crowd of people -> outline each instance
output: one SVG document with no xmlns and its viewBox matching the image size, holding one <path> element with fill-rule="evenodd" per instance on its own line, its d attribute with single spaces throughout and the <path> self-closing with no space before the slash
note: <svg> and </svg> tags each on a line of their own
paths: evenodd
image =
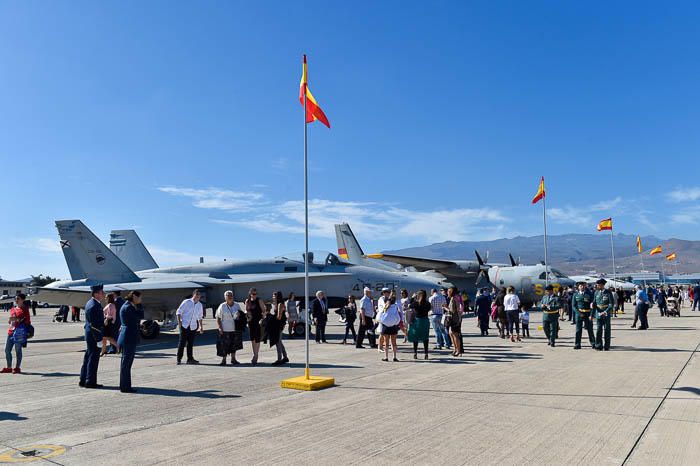
<svg viewBox="0 0 700 466">
<path fill-rule="evenodd" d="M 681 303 L 690 301 L 692 311 L 700 310 L 700 284 L 694 287 L 664 286 L 636 287 L 634 294 L 607 287 L 605 279 L 599 279 L 593 290 L 585 283 L 578 283 L 575 289 L 557 289 L 548 285 L 540 302 L 526 307 L 513 287 L 479 289 L 472 308 L 468 295 L 459 293 L 457 288 L 421 290 L 411 295 L 404 288 L 398 293 L 385 287 L 376 301 L 370 288 L 364 288 L 362 297 L 348 296 L 346 304 L 337 311 L 345 326 L 342 345 L 351 338 L 355 348 L 364 349 L 365 339 L 370 347 L 379 351 L 383 362 L 398 361 L 398 333 L 404 334 L 404 343 L 411 342 L 415 360 L 421 347 L 424 359 L 429 359 L 429 334 L 432 327 L 435 337 L 434 350 L 449 349 L 453 358 L 463 355 L 462 319 L 467 313 L 474 312 L 481 336 L 489 336 L 490 324 L 494 322 L 500 338 L 518 342 L 530 337 L 530 313 L 534 308 L 542 312 L 542 325 L 549 346 L 555 347 L 562 321 L 569 320 L 576 326 L 574 349 L 581 349 L 584 328 L 591 348 L 607 352 L 611 347 L 611 319 L 623 312 L 625 302 L 632 303 L 635 311 L 632 327 L 641 330 L 649 329 L 648 312 L 651 306 L 657 305 L 661 316 L 680 316 Z M 232 290 L 226 291 L 214 315 L 218 332 L 216 349 L 221 365 L 240 365 L 235 353 L 243 349 L 246 333 L 252 348 L 251 366 L 258 365 L 261 343 L 276 348 L 277 359 L 271 365 L 290 363 L 283 338 L 286 327 L 289 338 L 293 338 L 299 325 L 307 328 L 302 304 L 292 292 L 285 298 L 280 291 L 273 292 L 268 302 L 253 287 L 239 305 Z M 86 348 L 78 385 L 87 388 L 101 388 L 97 378 L 100 357 L 108 353 L 121 353 L 120 390 L 126 393 L 136 392 L 131 383 L 131 370 L 140 336 L 140 322 L 144 317 L 140 291 L 131 291 L 124 300 L 119 292 L 105 293 L 101 285 L 91 287 L 91 297 L 85 307 L 84 330 Z M 195 289 L 190 297 L 182 301 L 176 312 L 179 331 L 176 363 L 196 365 L 194 346 L 196 337 L 204 332 L 204 308 L 199 290 Z M 1 373 L 21 373 L 22 351 L 34 332 L 31 322 L 31 302 L 19 293 L 11 310 L 5 348 L 6 366 Z M 318 291 L 310 305 L 309 330 L 312 324 L 316 344 L 327 344 L 326 328 L 329 317 L 328 301 L 323 291 Z M 61 306 L 59 313 L 67 320 L 68 306 Z M 79 321 L 79 311 L 73 320 Z"/>
</svg>

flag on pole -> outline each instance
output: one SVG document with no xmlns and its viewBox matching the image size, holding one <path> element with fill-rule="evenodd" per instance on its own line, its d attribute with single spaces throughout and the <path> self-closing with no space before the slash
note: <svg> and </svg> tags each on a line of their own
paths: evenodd
<svg viewBox="0 0 700 466">
<path fill-rule="evenodd" d="M 532 200 L 532 204 L 536 204 L 538 202 L 546 196 L 544 180 L 544 176 L 542 176 L 538 188 L 538 190 L 535 196 Z"/>
<path fill-rule="evenodd" d="M 638 252 L 639 253 L 641 254 L 643 250 L 641 239 L 639 235 L 638 234 L 636 241 L 637 248 Z"/>
<path fill-rule="evenodd" d="M 307 69 L 307 59 L 305 54 L 303 57 L 303 69 L 300 86 L 299 100 L 303 107 L 304 103 L 304 95 L 306 95 L 306 123 L 311 123 L 317 120 L 319 121 L 329 128 L 331 127 L 329 121 L 313 96 L 308 86 Z"/>
<path fill-rule="evenodd" d="M 666 260 L 671 261 L 675 260 L 677 256 L 675 252 L 672 253 L 666 256 Z"/>
<path fill-rule="evenodd" d="M 649 255 L 651 256 L 662 253 L 663 249 L 662 250 L 662 246 L 659 245 L 650 251 Z"/>
<path fill-rule="evenodd" d="M 597 229 L 598 231 L 611 230 L 613 229 L 612 220 L 612 218 L 608 218 L 603 220 L 598 223 Z"/>
</svg>

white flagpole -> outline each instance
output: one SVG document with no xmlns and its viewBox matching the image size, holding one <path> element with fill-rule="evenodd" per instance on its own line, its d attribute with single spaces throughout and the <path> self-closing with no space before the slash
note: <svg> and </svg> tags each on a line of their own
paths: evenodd
<svg viewBox="0 0 700 466">
<path fill-rule="evenodd" d="M 610 231 L 611 245 L 612 258 L 613 274 L 613 281 L 617 280 L 616 279 L 616 269 L 615 262 L 614 245 L 613 234 L 613 230 L 612 227 Z"/>
<path fill-rule="evenodd" d="M 308 205 L 308 156 L 307 133 L 307 98 L 308 76 L 308 67 L 306 63 L 306 56 L 304 56 L 304 70 L 306 79 L 304 91 L 304 111 L 303 115 L 304 119 L 304 198 L 305 220 L 305 252 L 304 259 L 305 265 L 304 269 L 305 275 L 304 283 L 305 291 L 305 335 L 305 377 L 308 381 L 310 377 L 309 348 L 309 334 L 310 330 L 309 307 L 309 238 Z"/>
<path fill-rule="evenodd" d="M 545 285 L 548 286 L 549 284 L 549 272 L 548 268 L 547 243 L 547 235 L 546 212 L 546 191 L 545 196 L 542 198 L 543 202 L 543 213 L 544 235 L 544 251 L 545 273 Z"/>
</svg>

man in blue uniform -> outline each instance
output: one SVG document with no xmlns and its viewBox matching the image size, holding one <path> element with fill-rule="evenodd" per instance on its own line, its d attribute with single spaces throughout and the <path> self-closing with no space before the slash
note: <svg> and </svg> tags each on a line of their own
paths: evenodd
<svg viewBox="0 0 700 466">
<path fill-rule="evenodd" d="M 593 295 L 587 288 L 585 283 L 579 282 L 577 285 L 578 290 L 574 295 L 572 299 L 572 311 L 575 316 L 576 329 L 574 350 L 581 349 L 581 340 L 583 327 L 587 328 L 586 329 L 591 347 L 595 348 L 596 344 L 593 332 L 593 326 L 591 313 L 593 300 Z"/>
<path fill-rule="evenodd" d="M 140 322 L 144 317 L 144 313 L 141 303 L 141 293 L 137 291 L 131 291 L 128 296 L 126 303 L 118 312 L 121 318 L 120 320 L 122 324 L 119 333 L 118 342 L 122 352 L 120 372 L 120 391 L 123 393 L 134 393 L 137 391 L 131 387 L 131 369 L 134 360 L 136 348 L 140 340 Z"/>
<path fill-rule="evenodd" d="M 556 339 L 558 335 L 559 326 L 558 321 L 559 311 L 561 307 L 560 298 L 553 293 L 553 285 L 548 285 L 545 289 L 546 294 L 543 297 L 540 303 L 543 314 L 542 319 L 544 332 L 548 340 L 548 345 L 554 347 Z"/>
<path fill-rule="evenodd" d="M 92 296 L 85 306 L 85 321 L 84 330 L 86 346 L 86 350 L 80 373 L 80 377 L 79 386 L 87 388 L 102 388 L 102 385 L 97 384 L 97 373 L 99 361 L 99 353 L 97 342 L 102 340 L 104 325 L 104 315 L 102 306 L 100 301 L 105 297 L 102 285 L 93 285 L 91 289 Z"/>
<path fill-rule="evenodd" d="M 609 290 L 605 289 L 606 280 L 601 278 L 596 283 L 596 290 L 594 298 L 594 311 L 597 324 L 596 333 L 596 350 L 600 351 L 603 350 L 607 351 L 610 349 L 611 331 L 610 325 L 611 323 L 611 316 L 614 306 L 614 302 Z"/>
</svg>

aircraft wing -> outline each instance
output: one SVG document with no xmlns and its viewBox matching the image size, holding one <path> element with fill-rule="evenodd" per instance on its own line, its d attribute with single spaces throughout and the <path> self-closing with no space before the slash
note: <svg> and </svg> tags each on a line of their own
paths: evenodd
<svg viewBox="0 0 700 466">
<path fill-rule="evenodd" d="M 266 283 L 305 278 L 303 273 L 269 273 L 267 274 L 238 274 L 220 278 L 214 278 L 203 275 L 188 276 L 181 280 L 169 280 L 147 279 L 140 282 L 109 284 L 104 286 L 105 292 L 116 291 L 121 291 L 125 293 L 129 291 L 140 291 L 144 293 L 144 305 L 160 305 L 164 300 L 178 302 L 189 294 L 194 288 L 205 288 L 216 285 L 257 286 Z M 56 304 L 65 304 L 70 306 L 83 307 L 90 297 L 90 286 L 72 286 L 63 288 L 53 287 L 38 287 L 30 297 L 34 300 Z M 347 273 L 330 273 L 317 272 L 309 274 L 310 278 L 338 276 L 347 276 Z"/>
<path fill-rule="evenodd" d="M 415 268 L 419 271 L 438 270 L 457 266 L 455 262 L 451 261 L 436 259 L 422 258 L 389 254 L 366 254 L 367 258 L 383 260 L 396 263 L 406 267 L 410 266 Z"/>
</svg>

